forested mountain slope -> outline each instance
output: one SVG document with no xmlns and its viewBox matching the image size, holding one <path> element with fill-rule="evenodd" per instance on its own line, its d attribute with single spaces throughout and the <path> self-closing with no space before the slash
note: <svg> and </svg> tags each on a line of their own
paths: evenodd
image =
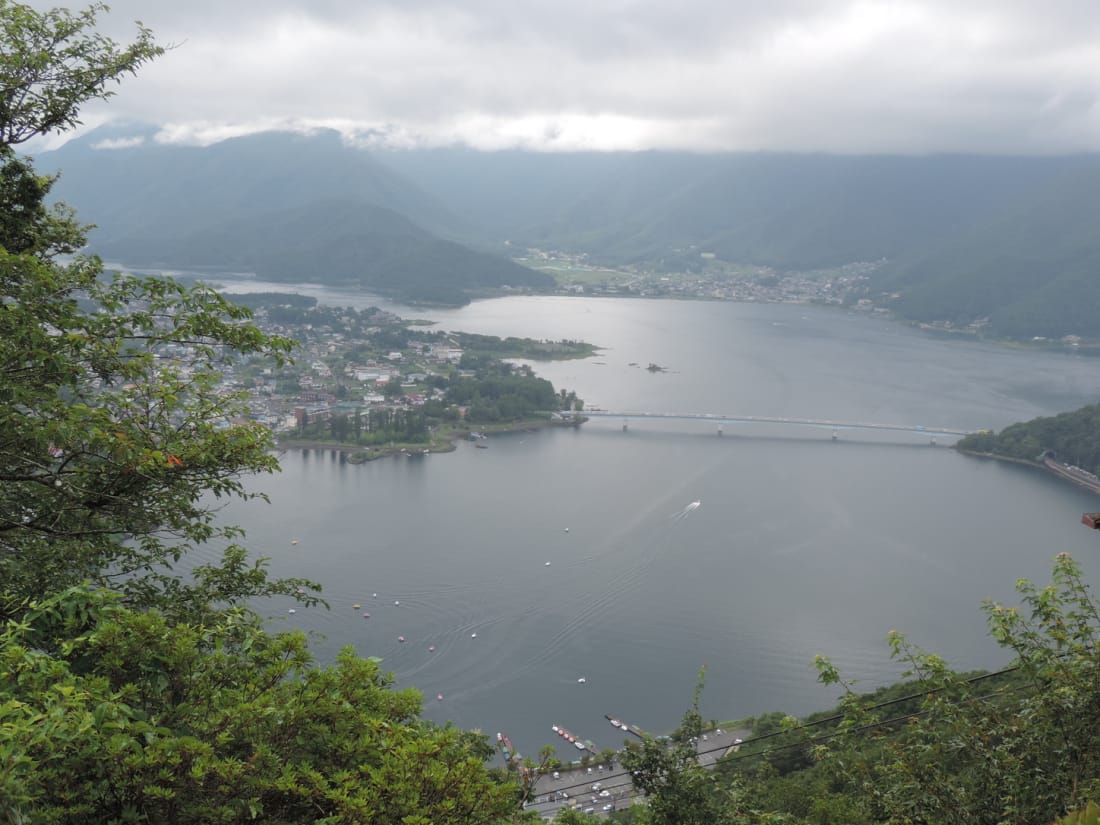
<svg viewBox="0 0 1100 825">
<path fill-rule="evenodd" d="M 454 236 L 465 224 L 414 185 L 361 151 L 345 146 L 334 133 L 324 132 L 309 137 L 275 132 L 228 140 L 206 148 L 159 145 L 147 134 L 138 146 L 100 149 L 113 133 L 101 132 L 46 155 L 46 167 L 62 171 L 56 191 L 64 201 L 100 218 L 90 240 L 92 250 L 107 258 L 134 266 L 244 270 L 271 279 L 361 284 L 364 288 L 405 300 L 460 304 L 486 290 L 504 286 L 547 289 L 553 280 L 500 256 L 472 250 L 436 234 L 428 226 Z"/>
<path fill-rule="evenodd" d="M 312 210 L 332 218 L 329 204 L 338 201 L 394 211 L 434 236 L 502 256 L 531 246 L 588 255 L 593 262 L 675 272 L 699 270 L 705 253 L 727 263 L 764 265 L 783 271 L 819 269 L 854 262 L 878 262 L 867 296 L 909 318 L 967 323 L 988 316 L 996 333 L 1014 337 L 1100 336 L 1100 234 L 1093 232 L 1093 216 L 1100 213 L 1100 157 L 858 156 L 758 154 L 476 152 L 462 149 L 364 150 L 345 145 L 335 133 L 251 135 L 200 148 L 159 145 L 147 131 L 140 145 L 96 149 L 106 139 L 134 136 L 122 131 L 93 134 L 42 157 L 43 167 L 64 171 L 55 192 L 98 220 L 92 249 L 131 264 L 195 265 L 197 248 L 224 254 L 223 266 L 249 265 L 288 278 L 308 268 L 312 278 L 347 280 L 349 266 L 374 254 L 387 221 L 374 214 L 369 223 L 370 244 L 306 220 Z M 417 294 L 434 282 L 442 293 L 468 289 L 436 265 L 458 247 L 431 243 L 415 249 L 402 267 L 383 259 L 371 274 L 355 270 L 353 279 L 400 292 L 402 279 L 415 275 Z M 271 254 L 255 246 L 266 233 L 259 229 L 226 234 L 225 227 L 267 219 L 281 212 L 282 237 L 302 240 L 302 254 Z M 485 262 L 475 282 L 543 286 L 546 280 Z M 295 210 L 304 222 L 300 231 L 284 223 Z"/>
<path fill-rule="evenodd" d="M 1049 450 L 1059 461 L 1072 464 L 1092 473 L 1100 472 L 1100 404 L 1092 404 L 1073 411 L 1052 416 L 1040 417 L 1008 426 L 999 433 L 984 431 L 965 437 L 956 445 L 961 449 L 1035 461 Z"/>
</svg>

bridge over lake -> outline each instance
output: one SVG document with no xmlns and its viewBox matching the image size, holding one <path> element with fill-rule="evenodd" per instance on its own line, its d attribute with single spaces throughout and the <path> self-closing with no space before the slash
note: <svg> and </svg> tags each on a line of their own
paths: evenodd
<svg viewBox="0 0 1100 825">
<path fill-rule="evenodd" d="M 613 411 L 598 409 L 589 409 L 581 413 L 588 418 L 613 418 L 622 419 L 625 430 L 629 421 L 640 420 L 706 421 L 716 424 L 721 434 L 723 424 L 772 424 L 830 429 L 836 432 L 842 430 L 871 430 L 913 433 L 931 436 L 966 436 L 974 431 L 949 427 L 908 424 L 832 420 L 826 419 L 762 416 L 692 412 Z"/>
</svg>

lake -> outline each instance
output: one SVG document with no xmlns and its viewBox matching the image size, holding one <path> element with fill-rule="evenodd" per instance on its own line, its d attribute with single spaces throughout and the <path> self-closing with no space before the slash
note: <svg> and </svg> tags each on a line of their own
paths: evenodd
<svg viewBox="0 0 1100 825">
<path fill-rule="evenodd" d="M 689 702 L 699 667 L 708 669 L 701 709 L 706 718 L 729 719 L 775 710 L 801 714 L 833 705 L 837 693 L 816 683 L 812 657 L 827 654 L 867 690 L 896 679 L 904 668 L 889 661 L 885 635 L 895 628 L 960 669 L 995 668 L 1010 658 L 989 640 L 980 606 L 984 599 L 1012 600 L 1020 576 L 1046 583 L 1054 554 L 1069 550 L 1097 581 L 1100 538 L 1078 523 L 1082 511 L 1100 509 L 1094 496 L 1027 467 L 967 458 L 918 434 L 847 431 L 754 424 L 725 424 L 721 438 L 707 422 L 590 420 L 579 429 L 552 429 L 490 437 L 485 450 L 463 441 L 454 453 L 347 465 L 329 451 L 290 451 L 282 456 L 283 473 L 256 481 L 273 503 L 232 506 L 227 515 L 248 530 L 247 546 L 270 559 L 276 574 L 307 576 L 321 582 L 332 609 L 288 609 L 292 602 L 268 604 L 275 628 L 296 626 L 323 635 L 314 645 L 324 662 L 345 644 L 382 659 L 399 684 L 424 691 L 426 718 L 508 735 L 525 755 L 557 740 L 550 725 L 560 724 L 601 747 L 618 747 L 623 737 L 604 720 L 605 712 L 659 734 L 673 729 Z M 549 297 L 501 298 L 454 310 L 410 309 L 356 294 L 309 287 L 325 303 L 384 306 L 407 318 L 429 318 L 444 328 L 498 335 L 583 339 L 605 348 L 585 361 L 537 363 L 537 373 L 603 409 L 823 418 L 977 430 L 1071 409 L 1100 399 L 1100 362 L 1082 357 L 934 337 L 880 318 L 809 306 Z M 274 287 L 247 281 L 228 291 Z"/>
</svg>

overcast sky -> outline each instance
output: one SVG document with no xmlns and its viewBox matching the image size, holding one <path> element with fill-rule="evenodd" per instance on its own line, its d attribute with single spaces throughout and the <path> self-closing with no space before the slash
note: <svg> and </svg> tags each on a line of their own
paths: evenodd
<svg viewBox="0 0 1100 825">
<path fill-rule="evenodd" d="M 112 117 L 160 125 L 162 139 L 202 142 L 261 129 L 333 126 L 350 136 L 405 145 L 465 144 L 484 149 L 514 147 L 544 150 L 645 149 L 816 151 L 843 153 L 1058 153 L 1100 150 L 1100 0 L 504 0 L 114 0 L 101 28 L 119 40 L 132 37 L 134 20 L 142 20 L 171 51 L 124 83 L 107 106 L 86 106 L 83 120 L 91 126 Z M 33 1 L 35 9 L 58 5 Z"/>
</svg>

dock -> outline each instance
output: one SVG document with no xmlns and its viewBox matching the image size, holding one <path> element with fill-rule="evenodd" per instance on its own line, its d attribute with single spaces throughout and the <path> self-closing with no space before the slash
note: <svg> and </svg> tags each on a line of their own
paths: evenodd
<svg viewBox="0 0 1100 825">
<path fill-rule="evenodd" d="M 645 739 L 645 732 L 636 726 L 622 721 L 620 719 L 609 714 L 604 714 L 605 718 L 615 727 L 625 733 L 633 734 L 640 739 Z"/>
<path fill-rule="evenodd" d="M 588 751 L 594 755 L 598 755 L 599 751 L 597 747 L 591 740 L 585 739 L 581 739 L 563 727 L 556 724 L 552 726 L 552 730 L 580 751 Z"/>
</svg>

